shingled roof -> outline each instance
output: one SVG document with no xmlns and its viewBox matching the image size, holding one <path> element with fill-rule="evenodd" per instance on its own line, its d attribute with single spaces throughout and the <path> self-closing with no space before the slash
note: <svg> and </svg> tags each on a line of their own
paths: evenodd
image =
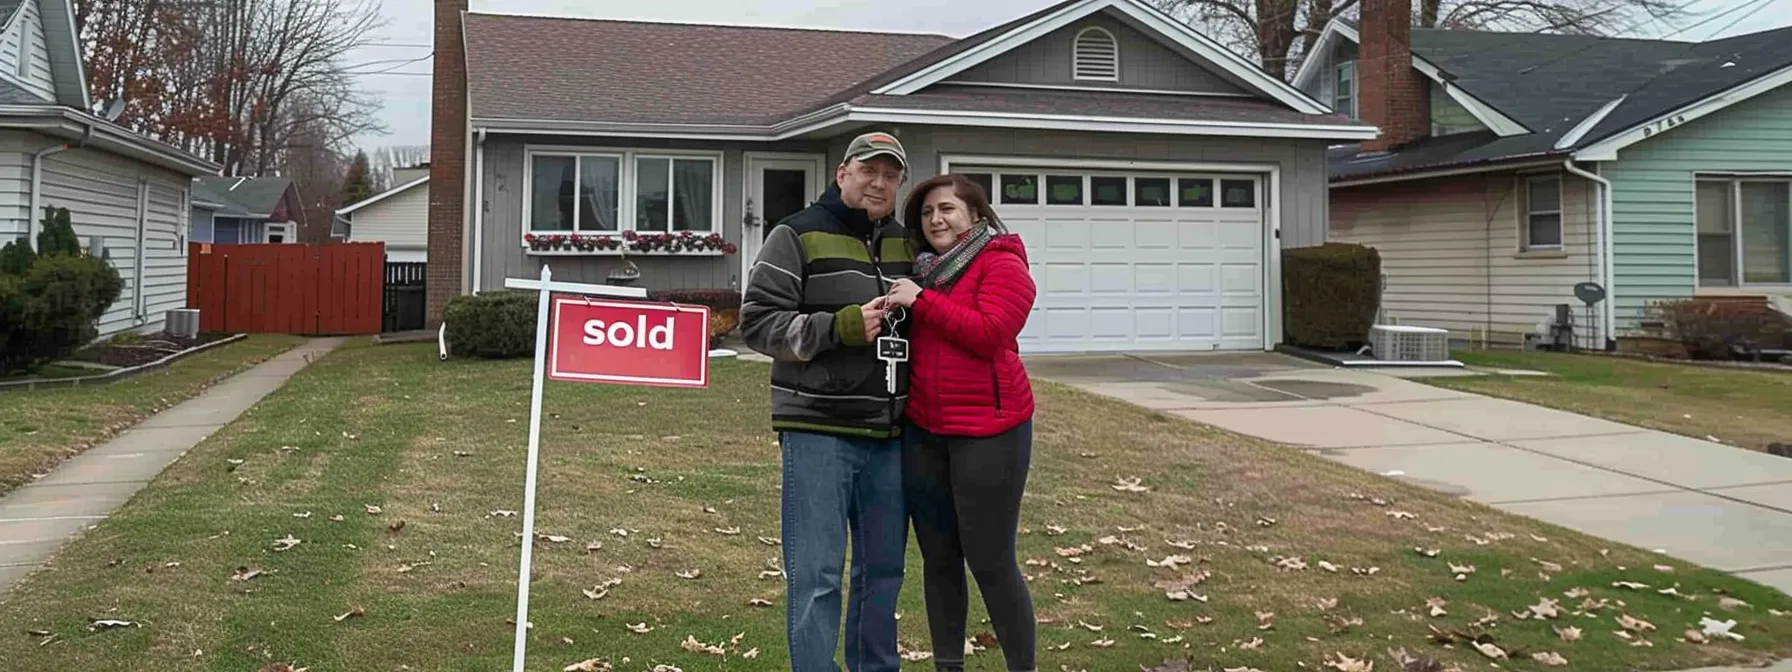
<svg viewBox="0 0 1792 672">
<path fill-rule="evenodd" d="M 251 178 L 213 175 L 197 177 L 194 182 L 192 198 L 196 206 L 217 206 L 216 211 L 218 215 L 251 218 L 265 218 L 274 213 L 287 190 L 292 184 L 292 178 L 276 176 Z"/>
<path fill-rule="evenodd" d="M 1792 27 L 1700 43 L 1571 35 L 1425 29 L 1414 29 L 1411 34 L 1412 54 L 1437 67 L 1454 85 L 1529 129 L 1530 133 L 1502 138 L 1490 132 L 1423 138 L 1382 156 L 1359 156 L 1356 145 L 1336 147 L 1329 154 L 1331 180 L 1350 180 L 1422 170 L 1561 158 L 1686 106 L 1792 66 Z M 1621 97 L 1622 101 L 1574 142 L 1556 147 L 1575 127 Z"/>
</svg>

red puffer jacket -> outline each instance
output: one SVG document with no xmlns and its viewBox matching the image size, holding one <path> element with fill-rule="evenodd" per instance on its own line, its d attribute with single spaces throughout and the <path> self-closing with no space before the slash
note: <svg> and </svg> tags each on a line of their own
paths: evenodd
<svg viewBox="0 0 1792 672">
<path fill-rule="evenodd" d="M 950 436 L 988 437 L 1007 431 L 1032 418 L 1035 401 L 1028 376 L 1018 354 L 1017 338 L 1029 316 L 1036 294 L 1023 243 L 1017 234 L 996 235 L 956 281 L 944 289 L 925 289 L 913 307 L 910 395 L 905 409 L 908 419 L 929 432 Z"/>
</svg>

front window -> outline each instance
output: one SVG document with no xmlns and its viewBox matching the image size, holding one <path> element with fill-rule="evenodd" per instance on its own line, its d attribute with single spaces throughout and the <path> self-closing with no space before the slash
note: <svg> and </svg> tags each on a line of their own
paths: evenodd
<svg viewBox="0 0 1792 672">
<path fill-rule="evenodd" d="M 1522 248 L 1526 250 L 1558 250 L 1562 248 L 1563 238 L 1562 184 L 1559 174 L 1529 176 L 1524 179 L 1524 215 Z"/>
<path fill-rule="evenodd" d="M 1356 72 L 1356 61 L 1346 61 L 1339 64 L 1336 69 L 1336 84 L 1334 91 L 1333 108 L 1337 113 L 1345 114 L 1354 119 L 1358 117 L 1355 92 Z"/>
<path fill-rule="evenodd" d="M 717 183 L 720 158 L 714 155 L 690 155 L 628 151 L 577 153 L 539 150 L 530 154 L 526 219 L 529 231 L 540 233 L 558 232 L 595 234 L 631 231 L 660 233 L 717 231 L 719 221 Z"/>
<path fill-rule="evenodd" d="M 1695 193 L 1695 221 L 1699 285 L 1710 287 L 1731 287 L 1743 285 L 1792 285 L 1792 183 L 1782 179 L 1709 179 L 1699 181 Z"/>
</svg>

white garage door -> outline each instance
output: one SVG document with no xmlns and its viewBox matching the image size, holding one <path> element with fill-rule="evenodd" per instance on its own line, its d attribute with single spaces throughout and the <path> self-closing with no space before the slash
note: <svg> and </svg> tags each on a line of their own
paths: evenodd
<svg viewBox="0 0 1792 672">
<path fill-rule="evenodd" d="M 1261 178 L 1248 174 L 1191 174 L 955 166 L 952 171 L 966 173 L 988 189 L 1000 218 L 1025 240 L 1038 295 L 1033 313 L 1020 339 L 1023 353 L 1177 350 L 1254 350 L 1263 348 L 1265 227 L 1262 205 L 1265 195 Z"/>
</svg>

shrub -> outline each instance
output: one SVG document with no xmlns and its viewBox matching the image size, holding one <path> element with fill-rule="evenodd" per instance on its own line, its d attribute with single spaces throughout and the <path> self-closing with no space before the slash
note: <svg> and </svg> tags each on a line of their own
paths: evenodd
<svg viewBox="0 0 1792 672">
<path fill-rule="evenodd" d="M 674 303 L 706 306 L 712 311 L 738 310 L 741 305 L 741 294 L 735 289 L 698 289 L 696 290 L 666 290 L 649 292 L 648 300 Z"/>
<path fill-rule="evenodd" d="M 1662 301 L 1651 304 L 1647 311 L 1651 320 L 1660 322 L 1670 338 L 1680 343 L 1692 359 L 1725 360 L 1734 358 L 1733 347 L 1748 349 L 1785 347 L 1792 336 L 1792 324 L 1787 324 L 1787 317 L 1774 311 L 1761 298 L 1740 298 L 1736 299 L 1687 299 Z"/>
<path fill-rule="evenodd" d="M 513 358 L 534 356 L 535 330 L 539 297 L 536 292 L 503 290 L 454 297 L 444 309 L 445 336 L 450 354 L 458 357 Z"/>
<path fill-rule="evenodd" d="M 4 247 L 0 247 L 0 275 L 17 276 L 24 276 L 37 255 L 22 239 L 17 241 L 9 242 Z"/>
<path fill-rule="evenodd" d="M 1354 244 L 1328 243 L 1320 246 L 1288 249 L 1283 252 L 1283 286 L 1286 340 L 1292 344 L 1325 349 L 1351 349 L 1365 344 L 1379 309 L 1381 274 L 1380 254 L 1373 248 Z"/>
<path fill-rule="evenodd" d="M 39 233 L 37 253 L 42 256 L 64 255 L 75 256 L 82 254 L 82 248 L 79 239 L 72 226 L 69 211 L 65 208 L 45 206 L 45 215 L 41 221 L 42 227 Z"/>
<path fill-rule="evenodd" d="M 106 261 L 84 255 L 77 246 L 72 254 L 64 247 L 55 247 L 32 260 L 23 274 L 0 274 L 0 321 L 4 326 L 0 339 L 5 345 L 0 350 L 0 372 L 31 371 L 50 361 L 67 356 L 97 337 L 96 322 L 122 294 L 123 279 Z M 46 236 L 39 239 L 57 243 L 57 236 Z M 65 215 L 59 228 L 68 228 Z M 72 239 L 74 233 L 69 229 L 66 237 Z M 10 259 L 22 258 L 15 254 Z"/>
</svg>

